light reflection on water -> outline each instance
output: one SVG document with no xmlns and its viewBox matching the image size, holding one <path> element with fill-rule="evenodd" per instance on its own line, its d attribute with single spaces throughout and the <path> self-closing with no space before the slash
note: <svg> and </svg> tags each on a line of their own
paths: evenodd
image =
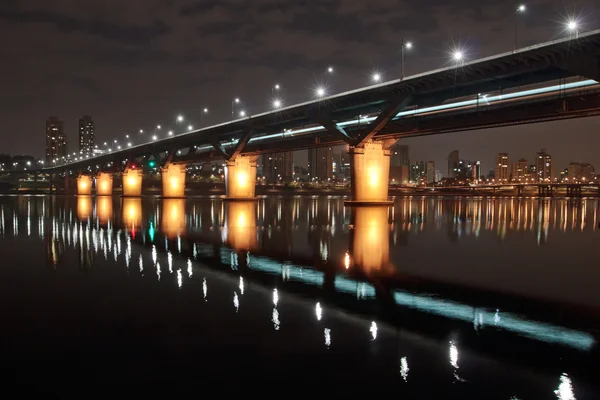
<svg viewBox="0 0 600 400">
<path fill-rule="evenodd" d="M 80 266 L 90 268 L 98 256 L 107 260 L 110 256 L 129 267 L 136 246 L 148 244 L 151 250 L 150 257 L 139 254 L 138 265 L 141 273 L 154 267 L 157 281 L 164 275 L 174 275 L 177 287 L 182 289 L 194 274 L 195 260 L 204 255 L 217 255 L 223 264 L 238 272 L 247 269 L 279 276 L 288 281 L 322 288 L 329 285 L 340 295 L 346 293 L 357 301 L 377 301 L 381 290 L 372 279 L 395 277 L 402 274 L 404 259 L 400 251 L 424 237 L 433 241 L 429 250 L 435 253 L 436 247 L 466 242 L 462 250 L 469 254 L 470 246 L 506 245 L 505 250 L 539 252 L 539 247 L 555 242 L 594 240 L 598 239 L 597 200 L 473 199 L 460 198 L 455 200 L 423 198 L 397 199 L 393 207 L 345 208 L 341 199 L 305 198 L 266 199 L 255 202 L 223 202 L 219 200 L 148 200 L 82 196 L 66 204 L 39 198 L 19 198 L 17 203 L 0 203 L 0 232 L 1 236 L 37 235 L 47 243 L 48 262 L 57 269 L 69 246 L 78 250 Z M 405 290 L 391 290 L 391 297 L 399 309 L 409 309 L 471 324 L 474 330 L 499 329 L 535 340 L 588 351 L 595 345 L 595 338 L 586 332 L 525 318 L 497 308 L 488 309 L 434 296 L 415 293 Z M 274 330 L 280 331 L 282 317 L 278 305 L 282 293 L 273 287 L 271 320 Z M 236 312 L 243 312 L 242 297 L 246 286 L 241 275 L 234 288 L 232 301 Z M 383 326 L 379 321 L 371 320 L 363 327 L 374 342 Z M 458 347 L 450 341 L 450 363 L 458 380 Z M 571 382 L 565 374 L 556 395 L 568 399 Z M 401 376 L 406 382 L 409 368 L 406 357 L 400 357 Z M 322 328 L 327 349 L 331 346 L 331 329 Z M 316 301 L 315 311 L 318 322 L 323 318 L 323 306 Z M 202 295 L 207 301 L 208 281 L 202 276 Z M 164 241 L 155 238 L 154 226 L 160 226 Z M 162 272 L 159 258 L 167 263 L 167 269 Z M 25 233 L 19 231 L 19 223 L 28 226 Z M 184 251 L 184 263 L 176 262 Z M 151 264 L 145 268 L 145 256 Z M 46 224 L 45 214 L 52 216 Z"/>
</svg>

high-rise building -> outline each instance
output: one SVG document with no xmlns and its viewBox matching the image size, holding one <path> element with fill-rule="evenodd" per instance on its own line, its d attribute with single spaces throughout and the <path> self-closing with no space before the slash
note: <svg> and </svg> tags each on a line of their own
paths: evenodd
<svg viewBox="0 0 600 400">
<path fill-rule="evenodd" d="M 495 177 L 496 181 L 506 182 L 510 180 L 509 158 L 508 153 L 500 153 L 496 156 L 495 173 Z"/>
<path fill-rule="evenodd" d="M 428 184 L 435 183 L 436 179 L 435 172 L 436 170 L 434 161 L 427 161 L 425 165 L 425 169 L 426 183 Z"/>
<path fill-rule="evenodd" d="M 587 163 L 583 163 L 571 162 L 567 168 L 567 176 L 570 181 L 589 181 L 594 179 L 595 173 L 595 169 L 591 164 Z"/>
<path fill-rule="evenodd" d="M 63 122 L 53 115 L 46 120 L 46 163 L 51 165 L 54 160 L 60 160 L 67 157 L 68 153 L 68 140 L 64 133 L 64 127 Z"/>
<path fill-rule="evenodd" d="M 79 151 L 80 155 L 87 156 L 92 156 L 95 144 L 95 135 L 94 122 L 90 116 L 85 115 L 79 119 Z"/>
<path fill-rule="evenodd" d="M 395 183 L 406 184 L 410 181 L 409 172 L 410 168 L 409 155 L 409 149 L 408 145 L 395 145 L 390 148 L 391 153 L 390 160 L 390 181 Z"/>
<path fill-rule="evenodd" d="M 471 170 L 471 178 L 473 181 L 477 181 L 482 178 L 481 177 L 481 165 L 480 161 L 474 161 L 476 162 L 471 162 L 470 166 Z"/>
<path fill-rule="evenodd" d="M 320 148 L 308 149 L 308 169 L 310 180 L 317 182 L 329 182 L 333 177 L 333 152 L 331 147 L 318 147 Z"/>
<path fill-rule="evenodd" d="M 293 156 L 292 150 L 287 152 L 280 152 L 263 155 L 262 172 L 267 182 L 274 183 L 283 183 L 290 182 L 294 179 Z"/>
<path fill-rule="evenodd" d="M 536 154 L 536 172 L 538 181 L 552 181 L 553 172 L 552 159 L 550 155 L 546 153 L 546 149 L 542 149 L 541 151 Z"/>
<path fill-rule="evenodd" d="M 458 176 L 459 158 L 459 154 L 458 150 L 454 150 L 449 154 L 448 159 L 448 177 L 453 178 L 457 178 Z"/>
<path fill-rule="evenodd" d="M 528 175 L 528 163 L 526 159 L 521 158 L 521 159 L 514 163 L 513 169 L 513 173 L 512 177 L 513 181 L 519 182 L 524 181 L 527 179 Z"/>
</svg>

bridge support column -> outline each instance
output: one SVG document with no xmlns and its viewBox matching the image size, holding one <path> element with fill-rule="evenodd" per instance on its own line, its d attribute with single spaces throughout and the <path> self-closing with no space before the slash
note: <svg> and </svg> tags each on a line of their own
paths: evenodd
<svg viewBox="0 0 600 400">
<path fill-rule="evenodd" d="M 255 200 L 255 191 L 257 167 L 256 162 L 258 156 L 239 156 L 227 161 L 225 171 L 226 195 L 226 199 L 235 200 Z"/>
<path fill-rule="evenodd" d="M 161 169 L 162 183 L 162 196 L 168 198 L 181 198 L 185 197 L 185 187 L 186 173 L 187 169 L 186 164 L 167 163 L 164 168 Z"/>
<path fill-rule="evenodd" d="M 142 183 L 143 171 L 140 169 L 134 169 L 126 168 L 122 176 L 122 190 L 123 196 L 128 197 L 140 197 L 142 194 Z"/>
<path fill-rule="evenodd" d="M 390 150 L 384 147 L 384 142 L 380 141 L 369 141 L 364 144 L 364 147 L 351 147 L 349 152 L 352 164 L 352 201 L 347 203 L 357 205 L 362 203 L 372 205 L 380 204 L 385 205 L 393 203 L 388 200 L 389 175 L 390 165 Z"/>
<path fill-rule="evenodd" d="M 80 174 L 77 178 L 77 194 L 80 195 L 91 195 L 92 193 L 92 180 L 90 175 L 88 175 Z"/>
<path fill-rule="evenodd" d="M 96 177 L 96 194 L 100 196 L 111 196 L 113 189 L 113 177 L 111 173 L 100 172 Z"/>
</svg>

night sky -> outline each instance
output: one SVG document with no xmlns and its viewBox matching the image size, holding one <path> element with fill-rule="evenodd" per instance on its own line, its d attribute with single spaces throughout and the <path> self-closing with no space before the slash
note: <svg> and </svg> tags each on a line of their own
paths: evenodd
<svg viewBox="0 0 600 400">
<path fill-rule="evenodd" d="M 446 1 L 440 0 L 403 1 L 385 0 L 195 0 L 0 0 L 0 41 L 3 52 L 0 68 L 0 115 L 4 126 L 0 138 L 0 153 L 44 155 L 45 118 L 53 114 L 63 119 L 72 151 L 76 150 L 77 119 L 87 113 L 95 119 L 98 143 L 153 128 L 161 123 L 164 132 L 180 112 L 197 127 L 202 107 L 210 108 L 203 125 L 231 119 L 231 99 L 239 96 L 246 111 L 255 114 L 269 108 L 273 84 L 282 85 L 281 97 L 286 105 L 310 99 L 316 84 L 326 79 L 329 94 L 368 85 L 371 73 L 378 69 L 387 80 L 400 77 L 400 38 L 412 39 L 414 47 L 406 59 L 406 75 L 444 66 L 454 45 L 464 45 L 470 60 L 513 49 L 515 6 L 511 1 L 492 2 L 465 0 Z M 600 170 L 600 117 L 562 122 L 408 139 L 412 160 L 433 160 L 445 175 L 447 153 L 457 148 L 462 158 L 482 160 L 484 173 L 490 170 L 496 152 L 508 152 L 513 160 L 523 157 L 533 160 L 534 153 L 544 146 L 555 158 L 557 171 L 571 161 L 592 162 Z M 523 46 L 562 37 L 565 18 L 576 15 L 583 31 L 600 28 L 600 2 L 596 0 L 563 2 L 548 0 L 527 1 L 527 14 L 520 16 L 518 42 Z M 306 154 L 296 154 L 297 164 L 306 164 Z M 336 70 L 329 76 L 323 72 L 331 65 Z"/>
</svg>

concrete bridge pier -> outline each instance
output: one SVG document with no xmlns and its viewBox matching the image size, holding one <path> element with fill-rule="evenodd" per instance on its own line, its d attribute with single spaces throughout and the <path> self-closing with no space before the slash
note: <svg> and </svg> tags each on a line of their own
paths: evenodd
<svg viewBox="0 0 600 400">
<path fill-rule="evenodd" d="M 96 186 L 96 195 L 103 196 L 111 196 L 113 189 L 113 176 L 111 173 L 101 172 L 97 174 L 95 186 Z"/>
<path fill-rule="evenodd" d="M 90 175 L 80 174 L 77 178 L 77 194 L 80 195 L 91 195 L 92 193 L 92 179 Z"/>
<path fill-rule="evenodd" d="M 181 198 L 185 197 L 185 187 L 187 164 L 167 162 L 165 166 L 161 169 L 162 185 L 162 196 L 168 198 Z"/>
<path fill-rule="evenodd" d="M 390 166 L 390 157 L 391 153 L 385 141 L 369 141 L 360 147 L 351 147 L 349 153 L 351 158 L 352 168 L 352 201 L 346 202 L 350 205 L 358 205 L 362 204 L 371 205 L 388 205 L 393 203 L 388 200 L 389 172 Z"/>
<path fill-rule="evenodd" d="M 231 159 L 226 162 L 225 174 L 226 194 L 226 199 L 231 200 L 255 200 L 255 191 L 257 167 L 256 161 L 259 156 L 250 156 L 240 155 Z"/>
<path fill-rule="evenodd" d="M 142 194 L 142 183 L 143 171 L 140 169 L 131 168 L 127 167 L 122 175 L 122 193 L 124 197 L 140 197 Z"/>
</svg>

